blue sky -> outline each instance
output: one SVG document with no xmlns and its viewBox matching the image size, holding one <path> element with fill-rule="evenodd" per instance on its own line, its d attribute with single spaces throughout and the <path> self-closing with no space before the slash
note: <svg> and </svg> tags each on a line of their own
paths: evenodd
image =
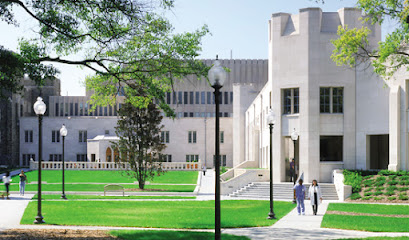
<svg viewBox="0 0 409 240">
<path fill-rule="evenodd" d="M 238 59 L 267 59 L 268 55 L 268 46 L 267 41 L 268 27 L 268 21 L 273 13 L 282 12 L 297 14 L 300 8 L 311 7 L 319 7 L 328 12 L 334 12 L 343 7 L 354 7 L 356 0 L 326 0 L 324 5 L 311 0 L 202 0 L 175 0 L 175 7 L 170 12 L 164 13 L 174 26 L 177 33 L 182 32 L 192 31 L 199 28 L 207 23 L 212 34 L 204 38 L 201 58 L 214 58 L 217 53 L 220 58 L 230 58 L 230 50 L 233 54 L 233 58 Z M 17 51 L 17 42 L 19 38 L 33 36 L 33 24 L 30 18 L 24 12 L 16 11 L 20 24 L 19 29 L 0 21 L 0 44 L 11 50 Z M 85 76 L 93 73 L 91 71 L 71 66 L 56 65 L 61 71 L 60 77 L 62 84 L 62 88 L 61 95 L 67 95 L 74 96 L 85 95 L 85 91 L 83 83 Z M 382 28 L 383 34 L 393 29 L 393 24 L 385 22 Z M 76 55 L 69 58 L 76 59 Z"/>
</svg>

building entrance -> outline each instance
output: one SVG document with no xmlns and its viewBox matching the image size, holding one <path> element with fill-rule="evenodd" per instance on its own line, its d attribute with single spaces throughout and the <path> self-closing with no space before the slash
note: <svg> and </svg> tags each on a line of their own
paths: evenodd
<svg viewBox="0 0 409 240">
<path fill-rule="evenodd" d="M 297 141 L 295 141 L 295 146 L 293 140 L 289 137 L 284 137 L 285 158 L 284 160 L 285 162 L 285 181 L 288 182 L 293 182 L 293 170 L 290 166 L 294 165 L 295 171 L 295 178 L 297 179 L 299 172 L 299 137 Z M 295 164 L 291 163 L 294 158 L 294 160 Z"/>
<path fill-rule="evenodd" d="M 389 159 L 389 136 L 390 135 L 387 134 L 383 135 L 369 135 L 368 140 L 369 138 L 369 160 L 368 158 L 369 164 L 369 169 L 388 169 Z"/>
</svg>

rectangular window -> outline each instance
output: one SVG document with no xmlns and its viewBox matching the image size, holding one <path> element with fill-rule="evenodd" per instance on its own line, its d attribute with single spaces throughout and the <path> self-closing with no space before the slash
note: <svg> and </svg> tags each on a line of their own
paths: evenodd
<svg viewBox="0 0 409 240">
<path fill-rule="evenodd" d="M 104 116 L 108 116 L 108 109 L 106 105 L 104 108 Z"/>
<path fill-rule="evenodd" d="M 184 102 L 182 103 L 187 104 L 188 104 L 188 92 L 184 92 Z"/>
<path fill-rule="evenodd" d="M 55 103 L 55 116 L 59 116 L 59 103 Z"/>
<path fill-rule="evenodd" d="M 184 112 L 183 115 L 183 117 L 188 117 L 188 112 Z"/>
<path fill-rule="evenodd" d="M 74 104 L 72 103 L 70 103 L 70 116 L 73 116 L 74 111 L 73 113 L 74 108 Z"/>
<path fill-rule="evenodd" d="M 78 116 L 78 103 L 75 103 L 75 116 Z"/>
<path fill-rule="evenodd" d="M 194 117 L 194 113 L 193 112 L 189 112 L 189 117 Z"/>
<path fill-rule="evenodd" d="M 283 113 L 286 114 L 291 114 L 291 89 L 284 89 L 283 94 Z"/>
<path fill-rule="evenodd" d="M 196 143 L 197 141 L 197 132 L 195 131 L 189 131 L 188 134 L 188 143 Z"/>
<path fill-rule="evenodd" d="M 195 104 L 200 104 L 200 100 L 199 102 L 200 98 L 200 92 L 195 92 Z"/>
<path fill-rule="evenodd" d="M 60 103 L 60 115 L 58 116 L 64 116 L 64 104 L 62 103 Z"/>
<path fill-rule="evenodd" d="M 83 116 L 83 103 L 81 103 L 83 102 L 79 103 L 79 115 L 82 116 Z"/>
<path fill-rule="evenodd" d="M 53 130 L 52 133 L 52 142 L 60 142 L 60 134 L 59 130 Z"/>
<path fill-rule="evenodd" d="M 220 131 L 220 143 L 224 143 L 224 131 Z"/>
<path fill-rule="evenodd" d="M 182 104 L 182 93 L 180 90 L 178 93 L 178 104 Z"/>
<path fill-rule="evenodd" d="M 65 112 L 65 116 L 68 116 L 69 109 L 67 108 L 69 107 L 68 103 L 65 103 L 65 108 L 64 106 Z"/>
<path fill-rule="evenodd" d="M 172 93 L 168 92 L 166 94 L 166 102 L 167 104 L 171 104 L 171 94 Z"/>
<path fill-rule="evenodd" d="M 207 92 L 207 104 L 211 104 L 212 95 L 211 92 Z"/>
<path fill-rule="evenodd" d="M 189 104 L 194 104 L 194 92 L 189 92 Z"/>
<path fill-rule="evenodd" d="M 320 161 L 343 161 L 343 136 L 320 136 Z"/>
<path fill-rule="evenodd" d="M 190 155 L 186 155 L 186 162 L 198 162 L 199 160 L 199 155 L 191 154 Z"/>
<path fill-rule="evenodd" d="M 230 92 L 230 103 L 233 104 L 233 92 Z"/>
<path fill-rule="evenodd" d="M 223 92 L 219 92 L 219 104 L 223 104 Z"/>
<path fill-rule="evenodd" d="M 227 160 L 227 159 L 226 155 L 220 155 L 220 161 L 221 159 L 220 166 L 226 166 Z M 213 164 L 215 167 L 216 163 L 215 165 L 216 161 L 216 157 L 217 156 L 213 155 Z"/>
<path fill-rule="evenodd" d="M 88 116 L 88 103 L 84 103 L 84 116 Z"/>
<path fill-rule="evenodd" d="M 205 97 L 205 92 L 202 91 L 201 94 L 201 104 L 206 104 Z"/>
<path fill-rule="evenodd" d="M 343 113 L 343 89 L 342 87 L 338 87 L 336 88 L 332 88 L 332 92 L 333 106 L 332 112 L 335 113 Z"/>
<path fill-rule="evenodd" d="M 79 133 L 79 142 L 87 142 L 87 131 L 85 130 L 80 130 Z"/>
<path fill-rule="evenodd" d="M 330 88 L 320 88 L 320 113 L 330 113 Z"/>
<path fill-rule="evenodd" d="M 299 112 L 299 88 L 294 88 L 290 89 L 283 89 L 282 95 L 283 97 L 283 114 L 298 114 Z"/>
<path fill-rule="evenodd" d="M 77 154 L 77 162 L 86 162 L 87 160 L 87 155 L 85 154 Z"/>
<path fill-rule="evenodd" d="M 169 131 L 162 131 L 161 133 L 161 137 L 162 143 L 169 143 Z"/>
<path fill-rule="evenodd" d="M 228 92 L 224 92 L 224 104 L 229 104 L 229 100 L 228 102 L 229 98 L 228 95 L 230 94 Z"/>
<path fill-rule="evenodd" d="M 112 107 L 113 106 L 109 105 L 109 116 L 112 116 Z"/>
<path fill-rule="evenodd" d="M 173 97 L 172 102 L 173 104 L 177 104 L 177 99 L 176 92 L 173 92 L 172 95 Z"/>
<path fill-rule="evenodd" d="M 320 90 L 320 113 L 343 113 L 343 87 L 321 87 Z"/>
<path fill-rule="evenodd" d="M 22 157 L 22 165 L 25 166 L 29 166 L 29 165 L 31 158 L 34 162 L 35 160 L 35 154 L 23 154 Z"/>
<path fill-rule="evenodd" d="M 224 117 L 229 117 L 229 113 L 228 112 L 224 112 Z"/>
<path fill-rule="evenodd" d="M 33 141 L 33 131 L 31 130 L 26 130 L 25 133 L 25 142 L 28 143 L 32 143 Z"/>
</svg>

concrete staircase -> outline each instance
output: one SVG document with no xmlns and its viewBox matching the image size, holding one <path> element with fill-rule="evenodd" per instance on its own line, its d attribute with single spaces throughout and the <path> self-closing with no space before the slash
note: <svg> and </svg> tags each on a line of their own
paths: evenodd
<svg viewBox="0 0 409 240">
<path fill-rule="evenodd" d="M 254 198 L 269 199 L 269 186 L 270 188 L 269 182 L 253 182 L 229 195 L 230 197 L 247 198 L 251 199 Z M 293 183 L 273 183 L 273 189 L 274 199 L 290 200 L 293 199 Z M 334 184 L 324 183 L 319 184 L 324 200 L 338 200 L 338 196 Z M 304 184 L 308 190 L 310 184 Z"/>
</svg>

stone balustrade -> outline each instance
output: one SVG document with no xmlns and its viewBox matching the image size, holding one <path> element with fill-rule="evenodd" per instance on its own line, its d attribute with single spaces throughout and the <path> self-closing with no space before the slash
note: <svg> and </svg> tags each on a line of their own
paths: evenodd
<svg viewBox="0 0 409 240">
<path fill-rule="evenodd" d="M 119 162 L 65 162 L 65 170 L 125 170 L 129 169 L 129 163 Z M 202 169 L 202 162 L 162 162 L 161 165 L 163 170 L 168 171 L 198 171 Z M 62 162 L 42 161 L 42 170 L 58 170 L 62 169 Z M 30 161 L 30 169 L 34 170 L 38 169 L 38 161 Z"/>
</svg>

